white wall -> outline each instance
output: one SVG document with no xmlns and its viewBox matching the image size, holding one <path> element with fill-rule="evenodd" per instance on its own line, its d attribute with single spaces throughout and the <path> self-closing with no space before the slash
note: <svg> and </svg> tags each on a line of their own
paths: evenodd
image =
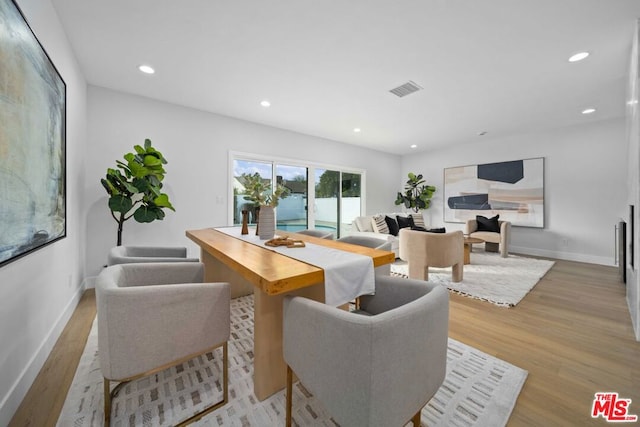
<svg viewBox="0 0 640 427">
<path fill-rule="evenodd" d="M 84 169 L 86 130 L 86 83 L 55 12 L 49 0 L 19 0 L 18 2 L 30 25 L 61 74 L 67 86 L 67 237 L 1 268 L 0 277 L 0 425 L 7 425 L 24 397 L 75 307 L 82 291 L 81 282 L 84 275 L 84 220 L 82 193 L 82 184 L 84 180 Z"/>
<path fill-rule="evenodd" d="M 494 139 L 487 136 L 475 138 L 471 143 L 451 148 L 402 157 L 402 180 L 408 172 L 422 173 L 429 183 L 438 187 L 432 206 L 423 216 L 434 226 L 444 226 L 448 229 L 462 229 L 462 224 L 443 223 L 443 169 L 448 167 L 540 157 L 545 157 L 545 229 L 517 227 L 512 228 L 511 250 L 514 252 L 609 265 L 615 265 L 614 226 L 626 210 L 626 149 L 624 119 L 619 119 L 531 134 Z"/>
<path fill-rule="evenodd" d="M 635 244 L 634 267 L 630 265 L 630 254 L 627 255 L 627 300 L 637 340 L 640 340 L 640 276 L 638 272 L 640 265 L 640 106 L 636 103 L 640 96 L 640 73 L 638 67 L 640 63 L 640 20 L 638 20 L 635 28 L 631 56 L 627 100 L 635 100 L 636 102 L 627 104 L 627 111 L 628 167 L 627 187 L 628 197 L 628 204 L 635 206 L 634 213 L 635 227 L 634 234 L 631 235 L 630 219 L 628 212 L 623 218 L 627 220 L 627 244 Z"/>
<path fill-rule="evenodd" d="M 116 224 L 109 214 L 106 193 L 99 182 L 109 168 L 136 144 L 140 144 L 148 137 L 168 160 L 165 188 L 177 212 L 168 212 L 164 220 L 141 225 L 132 219 L 124 223 L 123 244 L 178 245 L 187 246 L 191 255 L 198 256 L 198 247 L 185 237 L 185 230 L 222 225 L 226 225 L 228 208 L 228 151 L 237 151 L 363 169 L 367 170 L 367 212 L 388 211 L 393 205 L 400 168 L 400 157 L 393 155 L 191 109 L 97 87 L 88 86 L 89 121 L 88 156 L 86 166 L 85 196 L 88 210 L 87 229 L 87 275 L 96 276 L 105 262 L 107 252 L 116 242 Z"/>
</svg>

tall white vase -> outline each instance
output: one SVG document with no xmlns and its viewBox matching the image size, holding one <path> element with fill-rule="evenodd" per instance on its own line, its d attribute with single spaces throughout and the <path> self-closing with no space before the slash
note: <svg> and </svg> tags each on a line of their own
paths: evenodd
<svg viewBox="0 0 640 427">
<path fill-rule="evenodd" d="M 275 208 L 270 206 L 261 206 L 258 221 L 258 235 L 261 240 L 266 240 L 271 239 L 275 236 L 276 221 L 276 217 Z"/>
</svg>

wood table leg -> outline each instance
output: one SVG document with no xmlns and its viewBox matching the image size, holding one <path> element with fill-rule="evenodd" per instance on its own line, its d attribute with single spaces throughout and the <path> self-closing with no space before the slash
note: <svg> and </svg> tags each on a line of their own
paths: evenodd
<svg viewBox="0 0 640 427">
<path fill-rule="evenodd" d="M 201 254 L 200 258 L 205 267 L 204 282 L 226 282 L 230 283 L 230 290 L 231 298 L 235 298 L 253 293 L 254 285 L 245 279 L 238 273 L 230 268 L 225 264 L 204 250 L 201 250 Z"/>
<path fill-rule="evenodd" d="M 470 255 L 472 243 L 465 243 L 464 246 L 464 264 L 466 265 L 470 264 Z"/>
<path fill-rule="evenodd" d="M 254 392 L 257 398 L 262 401 L 276 392 L 286 387 L 286 366 L 283 356 L 283 313 L 282 309 L 284 295 L 268 295 L 256 287 L 254 293 Z M 317 301 L 324 302 L 325 294 L 323 284 L 317 284 L 291 292 L 285 295 L 303 296 Z"/>
</svg>

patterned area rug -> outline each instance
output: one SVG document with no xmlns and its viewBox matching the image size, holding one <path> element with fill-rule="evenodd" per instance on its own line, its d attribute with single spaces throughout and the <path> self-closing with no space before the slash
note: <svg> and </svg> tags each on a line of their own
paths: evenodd
<svg viewBox="0 0 640 427">
<path fill-rule="evenodd" d="M 451 282 L 451 268 L 429 268 L 429 281 L 441 284 L 450 290 L 465 296 L 482 300 L 504 307 L 512 307 L 519 303 L 525 296 L 554 265 L 554 261 L 522 257 L 513 255 L 503 258 L 496 253 L 488 253 L 475 248 L 471 255 L 471 264 L 464 266 L 463 280 L 457 283 Z M 392 274 L 408 278 L 408 267 L 403 261 L 399 261 L 391 266 Z"/>
<path fill-rule="evenodd" d="M 422 424 L 430 426 L 505 426 L 527 375 L 527 371 L 449 338 L 446 381 L 422 412 Z M 112 426 L 170 426 L 186 418 L 213 402 L 219 401 L 222 395 L 221 376 L 222 349 L 219 349 L 185 363 L 126 385 L 113 400 Z M 253 296 L 232 299 L 231 338 L 229 342 L 229 403 L 193 425 L 202 427 L 235 426 L 284 426 L 285 412 L 285 394 L 283 390 L 260 403 L 253 393 Z M 97 326 L 95 321 L 57 425 L 63 427 L 103 426 L 102 378 L 97 355 Z M 294 426 L 337 426 L 318 401 L 299 382 L 294 384 L 293 409 Z"/>
</svg>

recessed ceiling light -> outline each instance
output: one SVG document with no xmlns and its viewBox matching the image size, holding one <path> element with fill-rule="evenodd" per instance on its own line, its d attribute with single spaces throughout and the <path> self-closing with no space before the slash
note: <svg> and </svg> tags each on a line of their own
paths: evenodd
<svg viewBox="0 0 640 427">
<path fill-rule="evenodd" d="M 155 72 L 155 71 L 151 66 L 147 65 L 140 65 L 138 68 L 140 71 L 146 74 L 154 74 Z"/>
<path fill-rule="evenodd" d="M 413 144 L 409 147 L 413 149 L 417 148 L 417 145 L 416 144 Z"/>
<path fill-rule="evenodd" d="M 271 104 L 268 100 L 264 100 L 262 101 L 261 101 L 260 105 L 266 108 L 266 107 L 270 107 L 271 105 Z"/>
<path fill-rule="evenodd" d="M 571 62 L 577 62 L 582 60 L 588 57 L 589 56 L 589 52 L 580 52 L 573 55 L 568 59 L 570 63 Z"/>
<path fill-rule="evenodd" d="M 596 110 L 593 108 L 588 108 L 584 110 L 583 109 L 582 114 L 591 114 L 595 112 Z"/>
<path fill-rule="evenodd" d="M 355 128 L 352 130 L 356 133 L 362 132 L 361 131 L 361 129 L 359 128 Z"/>
</svg>

